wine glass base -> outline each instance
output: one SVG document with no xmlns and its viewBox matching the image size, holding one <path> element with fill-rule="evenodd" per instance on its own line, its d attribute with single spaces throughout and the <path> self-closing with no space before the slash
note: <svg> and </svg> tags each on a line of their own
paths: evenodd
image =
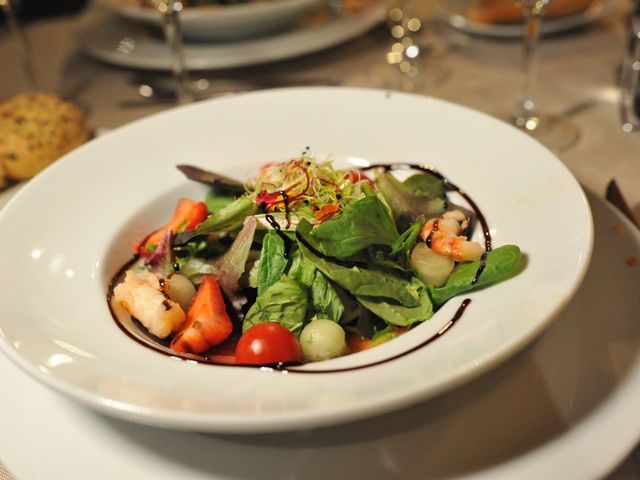
<svg viewBox="0 0 640 480">
<path fill-rule="evenodd" d="M 409 73 L 401 71 L 396 66 L 390 65 L 387 70 L 386 75 L 382 76 L 379 80 L 378 86 L 385 89 L 396 90 L 412 93 L 425 93 L 432 90 L 443 83 L 448 77 L 450 72 L 434 65 L 430 65 L 426 64 L 418 67 L 418 71 L 414 73 Z"/>
<path fill-rule="evenodd" d="M 439 86 L 447 80 L 451 73 L 449 69 L 444 65 L 436 55 L 428 54 L 403 64 L 391 64 L 385 62 L 352 78 L 352 83 L 364 86 L 413 93 L 426 93 Z"/>
<path fill-rule="evenodd" d="M 562 117 L 551 115 L 520 115 L 516 114 L 511 119 L 513 124 L 545 146 L 554 153 L 560 153 L 565 151 L 575 145 L 579 138 L 580 134 L 579 130 L 573 123 Z"/>
</svg>

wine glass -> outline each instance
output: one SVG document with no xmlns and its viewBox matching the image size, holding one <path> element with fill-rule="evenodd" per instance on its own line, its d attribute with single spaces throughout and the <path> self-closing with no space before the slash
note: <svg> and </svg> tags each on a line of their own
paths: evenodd
<svg viewBox="0 0 640 480">
<path fill-rule="evenodd" d="M 628 29 L 629 27 L 629 43 L 625 51 L 620 78 L 622 130 L 628 133 L 640 130 L 640 1 L 637 1 L 630 15 Z"/>
<path fill-rule="evenodd" d="M 18 21 L 13 4 L 13 0 L 0 0 L 0 8 L 6 19 L 9 29 L 17 44 L 20 50 L 21 61 L 24 74 L 29 86 L 33 90 L 39 90 L 39 83 L 35 74 L 33 66 L 33 60 L 30 45 L 26 36 Z"/>
<path fill-rule="evenodd" d="M 183 9 L 183 3 L 179 0 L 146 0 L 162 14 L 163 20 L 163 30 L 170 54 L 171 68 L 173 75 L 176 97 L 179 104 L 189 103 L 194 100 L 193 89 L 192 91 L 188 70 L 186 66 L 179 12 Z"/>
<path fill-rule="evenodd" d="M 520 97 L 513 115 L 513 121 L 516 126 L 532 136 L 552 151 L 559 153 L 574 145 L 580 135 L 576 126 L 563 117 L 539 113 L 536 108 L 536 104 L 533 98 L 533 93 L 535 86 L 538 57 L 537 53 L 540 37 L 540 32 L 545 8 L 551 0 L 515 0 L 522 8 L 524 30 L 523 43 L 522 78 Z"/>
<path fill-rule="evenodd" d="M 434 62 L 435 57 L 442 49 L 442 45 L 426 30 L 425 23 L 419 16 L 430 8 L 426 3 L 420 5 L 425 8 L 417 11 L 415 0 L 401 0 L 389 9 L 388 15 L 389 29 L 393 42 L 387 52 L 385 57 L 387 65 L 393 67 L 394 73 L 392 79 L 384 86 L 411 92 L 417 92 L 427 90 L 436 86 L 442 82 L 448 72 Z"/>
</svg>

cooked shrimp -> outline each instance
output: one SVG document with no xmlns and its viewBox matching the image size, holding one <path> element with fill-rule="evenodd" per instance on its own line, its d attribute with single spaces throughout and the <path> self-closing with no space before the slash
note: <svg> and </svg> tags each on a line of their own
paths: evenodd
<svg viewBox="0 0 640 480">
<path fill-rule="evenodd" d="M 421 231 L 420 236 L 434 252 L 447 256 L 456 261 L 471 261 L 479 259 L 485 251 L 479 242 L 469 241 L 466 236 L 460 235 L 468 226 L 468 217 L 460 210 L 445 211 L 440 217 L 427 221 Z"/>
<path fill-rule="evenodd" d="M 127 270 L 124 281 L 115 287 L 112 301 L 122 306 L 128 313 L 141 322 L 150 333 L 160 338 L 165 338 L 173 332 L 177 331 L 185 321 L 186 316 L 180 305 L 168 297 L 163 291 L 160 278 L 151 272 L 139 276 L 132 270 Z"/>
</svg>

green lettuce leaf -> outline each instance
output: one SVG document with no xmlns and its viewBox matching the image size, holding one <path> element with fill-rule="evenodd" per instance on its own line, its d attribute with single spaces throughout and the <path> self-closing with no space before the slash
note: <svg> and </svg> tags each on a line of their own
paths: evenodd
<svg viewBox="0 0 640 480">
<path fill-rule="evenodd" d="M 285 243 L 275 230 L 270 230 L 264 237 L 259 261 L 258 280 L 258 296 L 264 292 L 272 285 L 281 279 L 285 271 L 288 261 L 285 257 Z"/>
<path fill-rule="evenodd" d="M 388 323 L 397 326 L 404 327 L 427 320 L 433 315 L 433 306 L 428 294 L 426 288 L 419 280 L 414 278 L 411 283 L 415 286 L 419 295 L 419 299 L 416 306 L 407 306 L 394 304 L 378 297 L 371 297 L 360 295 L 356 295 L 357 300 L 367 309 Z"/>
<path fill-rule="evenodd" d="M 331 284 L 320 271 L 316 270 L 313 282 L 310 289 L 312 306 L 314 314 L 319 318 L 329 319 L 339 323 L 345 308 L 336 291 Z"/>
<path fill-rule="evenodd" d="M 438 307 L 451 298 L 465 292 L 497 283 L 511 277 L 517 273 L 522 266 L 522 255 L 519 247 L 512 245 L 505 245 L 491 251 L 487 254 L 485 268 L 479 276 L 477 282 L 472 283 L 481 264 L 480 260 L 459 264 L 444 285 L 438 288 L 430 287 L 429 294 L 434 304 Z"/>
<path fill-rule="evenodd" d="M 308 304 L 308 297 L 307 292 L 297 281 L 285 276 L 271 286 L 263 293 L 257 297 L 256 301 L 247 312 L 242 325 L 243 332 L 255 325 L 266 322 L 276 322 L 287 328 L 298 336 L 305 322 Z"/>
<path fill-rule="evenodd" d="M 180 233 L 176 238 L 174 244 L 181 245 L 198 236 L 212 234 L 210 233 L 232 231 L 241 227 L 246 217 L 252 215 L 256 212 L 257 207 L 253 197 L 247 195 L 243 195 L 210 216 L 195 229 Z"/>
<path fill-rule="evenodd" d="M 353 295 L 358 296 L 378 297 L 409 307 L 417 306 L 421 299 L 421 295 L 415 283 L 409 281 L 399 276 L 384 271 L 372 269 L 365 269 L 357 267 L 346 267 L 326 260 L 317 256 L 300 241 L 299 246 L 304 256 L 308 260 L 329 279 Z"/>
<path fill-rule="evenodd" d="M 315 278 L 316 268 L 312 263 L 305 259 L 300 249 L 298 248 L 293 248 L 291 254 L 291 265 L 288 272 L 288 276 L 296 281 L 306 288 L 310 288 Z"/>
<path fill-rule="evenodd" d="M 344 259 L 353 255 L 372 245 L 392 245 L 397 239 L 399 234 L 387 208 L 377 195 L 369 195 L 350 204 L 336 217 L 321 224 L 312 229 L 307 239 L 312 246 L 325 255 L 340 259 Z M 300 225 L 306 221 L 301 221 Z"/>
<path fill-rule="evenodd" d="M 430 218 L 440 215 L 446 209 L 446 201 L 444 186 L 440 180 L 430 175 L 420 174 L 411 177 L 403 183 L 390 173 L 386 172 L 377 178 L 376 184 L 383 197 L 390 207 L 400 229 L 405 229 L 421 215 Z"/>
</svg>

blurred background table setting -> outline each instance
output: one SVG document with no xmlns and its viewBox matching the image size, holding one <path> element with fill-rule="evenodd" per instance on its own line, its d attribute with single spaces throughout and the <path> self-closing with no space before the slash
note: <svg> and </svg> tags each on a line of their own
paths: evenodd
<svg viewBox="0 0 640 480">
<path fill-rule="evenodd" d="M 107 132 L 179 105 L 259 90 L 290 87 L 339 86 L 402 91 L 457 103 L 501 120 L 533 136 L 555 153 L 584 189 L 593 213 L 596 243 L 591 269 L 576 297 L 550 329 L 524 351 L 481 378 L 404 411 L 350 424 L 288 434 L 241 436 L 173 432 L 102 417 L 41 386 L 0 355 L 0 479 L 28 478 L 85 478 L 94 462 L 106 462 L 94 478 L 188 476 L 192 478 L 299 478 L 304 470 L 301 459 L 285 465 L 287 455 L 303 457 L 311 469 L 310 478 L 423 478 L 537 478 L 555 472 L 564 478 L 640 479 L 640 419 L 631 406 L 640 402 L 640 329 L 637 325 L 639 276 L 640 158 L 640 1 L 622 0 L 262 0 L 251 1 L 173 0 L 0 0 L 0 72 L 0 209 L 36 175 L 66 153 Z M 531 410 L 529 419 L 521 419 L 514 406 L 519 402 Z M 599 287 L 606 282 L 621 282 L 620 289 Z M 176 441 L 184 445 L 172 453 L 168 445 Z M 564 366 L 561 352 L 566 348 L 570 358 Z M 64 443 L 53 440 L 65 428 Z M 412 139 L 394 138 L 389 142 L 408 142 Z M 243 457 L 256 454 L 253 465 Z M 416 445 L 431 446 L 424 454 Z M 365 465 L 368 454 L 377 458 Z"/>
</svg>

